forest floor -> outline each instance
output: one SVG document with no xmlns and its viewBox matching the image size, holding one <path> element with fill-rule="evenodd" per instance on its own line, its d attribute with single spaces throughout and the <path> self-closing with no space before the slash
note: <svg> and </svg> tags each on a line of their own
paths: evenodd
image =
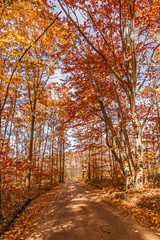
<svg viewBox="0 0 160 240">
<path fill-rule="evenodd" d="M 109 194 L 92 186 L 88 186 L 87 184 L 76 182 L 69 182 L 58 186 L 34 200 L 28 206 L 14 223 L 8 232 L 5 233 L 0 239 L 11 240 L 20 240 L 24 239 L 29 240 L 85 240 L 156 240 L 160 239 L 159 231 L 151 231 L 146 228 L 133 219 L 132 218 L 132 208 L 127 212 L 123 211 L 121 208 L 122 203 L 116 204 L 113 199 L 109 198 Z"/>
<path fill-rule="evenodd" d="M 108 204 L 114 205 L 121 209 L 124 213 L 126 215 L 130 214 L 135 219 L 143 225 L 151 229 L 158 231 L 160 237 L 160 188 L 153 188 L 149 187 L 145 189 L 142 190 L 144 191 L 136 191 L 132 188 L 125 191 L 122 190 L 107 184 L 107 182 L 103 181 L 99 182 L 88 182 L 88 188 L 97 187 L 100 189 L 99 193 L 104 199 Z"/>
<path fill-rule="evenodd" d="M 3 196 L 2 209 L 3 217 L 4 218 L 0 219 L 0 236 L 6 231 L 7 231 L 12 223 L 17 217 L 29 204 L 32 201 L 41 195 L 44 194 L 56 186 L 57 184 L 46 184 L 42 186 L 41 189 L 38 189 L 37 186 L 31 189 L 22 191 L 14 191 L 16 192 L 11 191 L 9 191 L 4 194 L 3 192 Z"/>
</svg>

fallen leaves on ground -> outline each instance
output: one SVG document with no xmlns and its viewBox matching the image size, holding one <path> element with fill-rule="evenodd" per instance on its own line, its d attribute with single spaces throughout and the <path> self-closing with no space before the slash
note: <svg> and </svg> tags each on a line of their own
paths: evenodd
<svg viewBox="0 0 160 240">
<path fill-rule="evenodd" d="M 27 208 L 20 214 L 18 219 L 14 222 L 10 228 L 10 230 L 8 231 L 0 237 L 0 240 L 22 240 L 27 238 L 25 236 L 34 228 L 41 222 L 39 221 L 43 221 L 43 218 L 39 218 L 39 217 L 44 215 L 43 214 L 46 210 L 47 212 L 47 208 L 52 201 L 53 203 L 53 200 L 58 191 L 61 189 L 62 185 L 62 184 L 55 187 L 48 192 L 43 194 L 31 202 Z"/>
<path fill-rule="evenodd" d="M 156 211 L 160 213 L 160 194 L 156 194 L 148 196 L 143 196 L 138 203 L 139 206 L 148 208 L 149 209 Z"/>
<path fill-rule="evenodd" d="M 123 192 L 116 193 L 110 189 L 105 188 L 105 190 L 96 190 L 100 196 L 101 197 L 103 198 L 105 202 L 112 205 L 116 205 L 119 209 L 123 210 L 124 214 L 128 215 L 132 215 L 133 218 L 137 220 L 140 224 L 160 232 L 160 191 L 159 189 L 155 190 L 148 190 L 148 192 L 133 192 L 126 194 L 127 196 L 125 197 Z M 95 189 L 95 187 L 84 183 L 82 185 L 90 189 Z M 133 197 L 129 198 L 129 194 Z M 134 202 L 132 198 L 136 199 L 136 202 L 135 200 Z M 119 197 L 116 196 L 118 195 Z"/>
</svg>

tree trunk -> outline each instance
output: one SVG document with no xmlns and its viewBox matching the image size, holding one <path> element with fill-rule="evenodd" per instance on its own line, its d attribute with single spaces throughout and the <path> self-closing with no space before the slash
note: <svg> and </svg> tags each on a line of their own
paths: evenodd
<svg viewBox="0 0 160 240">
<path fill-rule="evenodd" d="M 53 173 L 54 161 L 54 157 L 53 144 L 53 140 L 52 138 L 51 145 L 51 184 L 53 184 Z"/>
<path fill-rule="evenodd" d="M 62 144 L 62 181 L 64 184 L 64 178 L 65 164 L 65 148 L 64 139 L 64 135 L 62 141 L 63 141 Z"/>
<path fill-rule="evenodd" d="M 31 126 L 30 135 L 31 133 L 30 138 L 29 153 L 28 163 L 28 167 L 26 181 L 26 188 L 30 189 L 31 187 L 31 169 L 32 159 L 33 147 L 34 133 L 35 117 L 35 112 L 32 112 Z"/>
<path fill-rule="evenodd" d="M 49 127 L 48 126 L 47 133 L 44 145 L 42 158 L 41 163 L 40 174 L 39 185 L 39 189 L 41 189 L 42 179 L 43 170 L 44 160 L 45 153 L 47 144 L 48 136 L 48 131 Z"/>
<path fill-rule="evenodd" d="M 3 219 L 2 210 L 2 173 L 0 168 L 0 219 Z M 1 141 L 2 135 L 2 131 L 1 127 L 2 127 L 1 123 L 2 119 L 1 104 L 1 99 L 0 102 L 0 143 Z M 0 162 L 2 161 L 1 157 L 2 159 L 2 149 L 0 144 Z M 1 165 L 0 167 L 1 169 Z"/>
<path fill-rule="evenodd" d="M 139 122 L 135 113 L 133 113 L 132 116 L 132 120 L 134 128 L 135 138 L 135 160 L 137 163 L 136 162 L 135 173 L 135 187 L 138 191 L 139 190 L 143 188 L 143 153 L 142 142 L 141 135 L 142 137 L 140 122 Z"/>
</svg>

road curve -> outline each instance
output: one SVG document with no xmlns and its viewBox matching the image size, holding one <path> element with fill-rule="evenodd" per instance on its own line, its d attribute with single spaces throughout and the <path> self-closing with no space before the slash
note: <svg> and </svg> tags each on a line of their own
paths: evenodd
<svg viewBox="0 0 160 240">
<path fill-rule="evenodd" d="M 84 188 L 77 182 L 67 182 L 53 200 L 48 209 L 43 216 L 43 220 L 39 226 L 30 233 L 26 240 L 159 240 L 160 237 L 151 232 L 146 230 L 137 223 L 136 223 L 129 217 L 125 217 L 114 207 L 110 206 L 103 202 L 95 191 L 91 191 Z"/>
</svg>

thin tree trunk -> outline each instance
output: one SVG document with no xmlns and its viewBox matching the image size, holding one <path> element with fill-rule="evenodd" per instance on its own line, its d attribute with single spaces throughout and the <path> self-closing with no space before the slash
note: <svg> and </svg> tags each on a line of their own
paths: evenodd
<svg viewBox="0 0 160 240">
<path fill-rule="evenodd" d="M 2 178 L 1 165 L 0 167 L 0 219 L 3 219 L 2 210 Z M 2 121 L 2 116 L 0 111 L 0 140 L 1 142 L 2 134 L 2 127 L 1 123 Z M 3 160 L 1 159 L 2 157 L 2 148 L 0 145 L 0 162 Z M 1 99 L 0 101 L 0 110 L 1 108 Z"/>
<path fill-rule="evenodd" d="M 31 168 L 32 160 L 33 148 L 34 136 L 35 120 L 36 105 L 37 101 L 36 96 L 36 91 L 34 94 L 33 107 L 32 105 L 30 93 L 30 89 L 28 89 L 29 93 L 29 95 L 31 111 L 32 116 L 31 117 L 31 123 L 30 138 L 29 152 L 28 163 L 28 168 L 26 182 L 26 186 L 29 190 L 31 187 Z"/>
<path fill-rule="evenodd" d="M 49 127 L 48 126 L 46 138 L 44 146 L 42 158 L 41 163 L 40 174 L 39 185 L 39 189 L 41 189 L 42 180 L 42 176 L 44 163 L 44 158 L 47 144 L 48 136 L 48 131 Z"/>
<path fill-rule="evenodd" d="M 53 184 L 53 173 L 54 161 L 54 157 L 53 144 L 53 140 L 52 138 L 51 145 L 51 184 Z"/>
<path fill-rule="evenodd" d="M 60 135 L 59 146 L 59 183 L 63 182 L 62 181 L 62 140 Z"/>
<path fill-rule="evenodd" d="M 63 135 L 63 139 L 62 142 L 63 140 L 62 145 L 62 160 L 63 158 L 62 162 L 63 160 L 62 165 L 62 181 L 64 184 L 64 178 L 65 164 L 65 146 L 64 133 Z"/>
<path fill-rule="evenodd" d="M 29 153 L 28 164 L 28 168 L 26 182 L 26 186 L 29 190 L 31 187 L 31 169 L 32 159 L 33 147 L 34 133 L 35 117 L 35 113 L 32 113 L 31 127 L 31 131 L 30 132 L 31 134 L 30 138 Z"/>
</svg>

